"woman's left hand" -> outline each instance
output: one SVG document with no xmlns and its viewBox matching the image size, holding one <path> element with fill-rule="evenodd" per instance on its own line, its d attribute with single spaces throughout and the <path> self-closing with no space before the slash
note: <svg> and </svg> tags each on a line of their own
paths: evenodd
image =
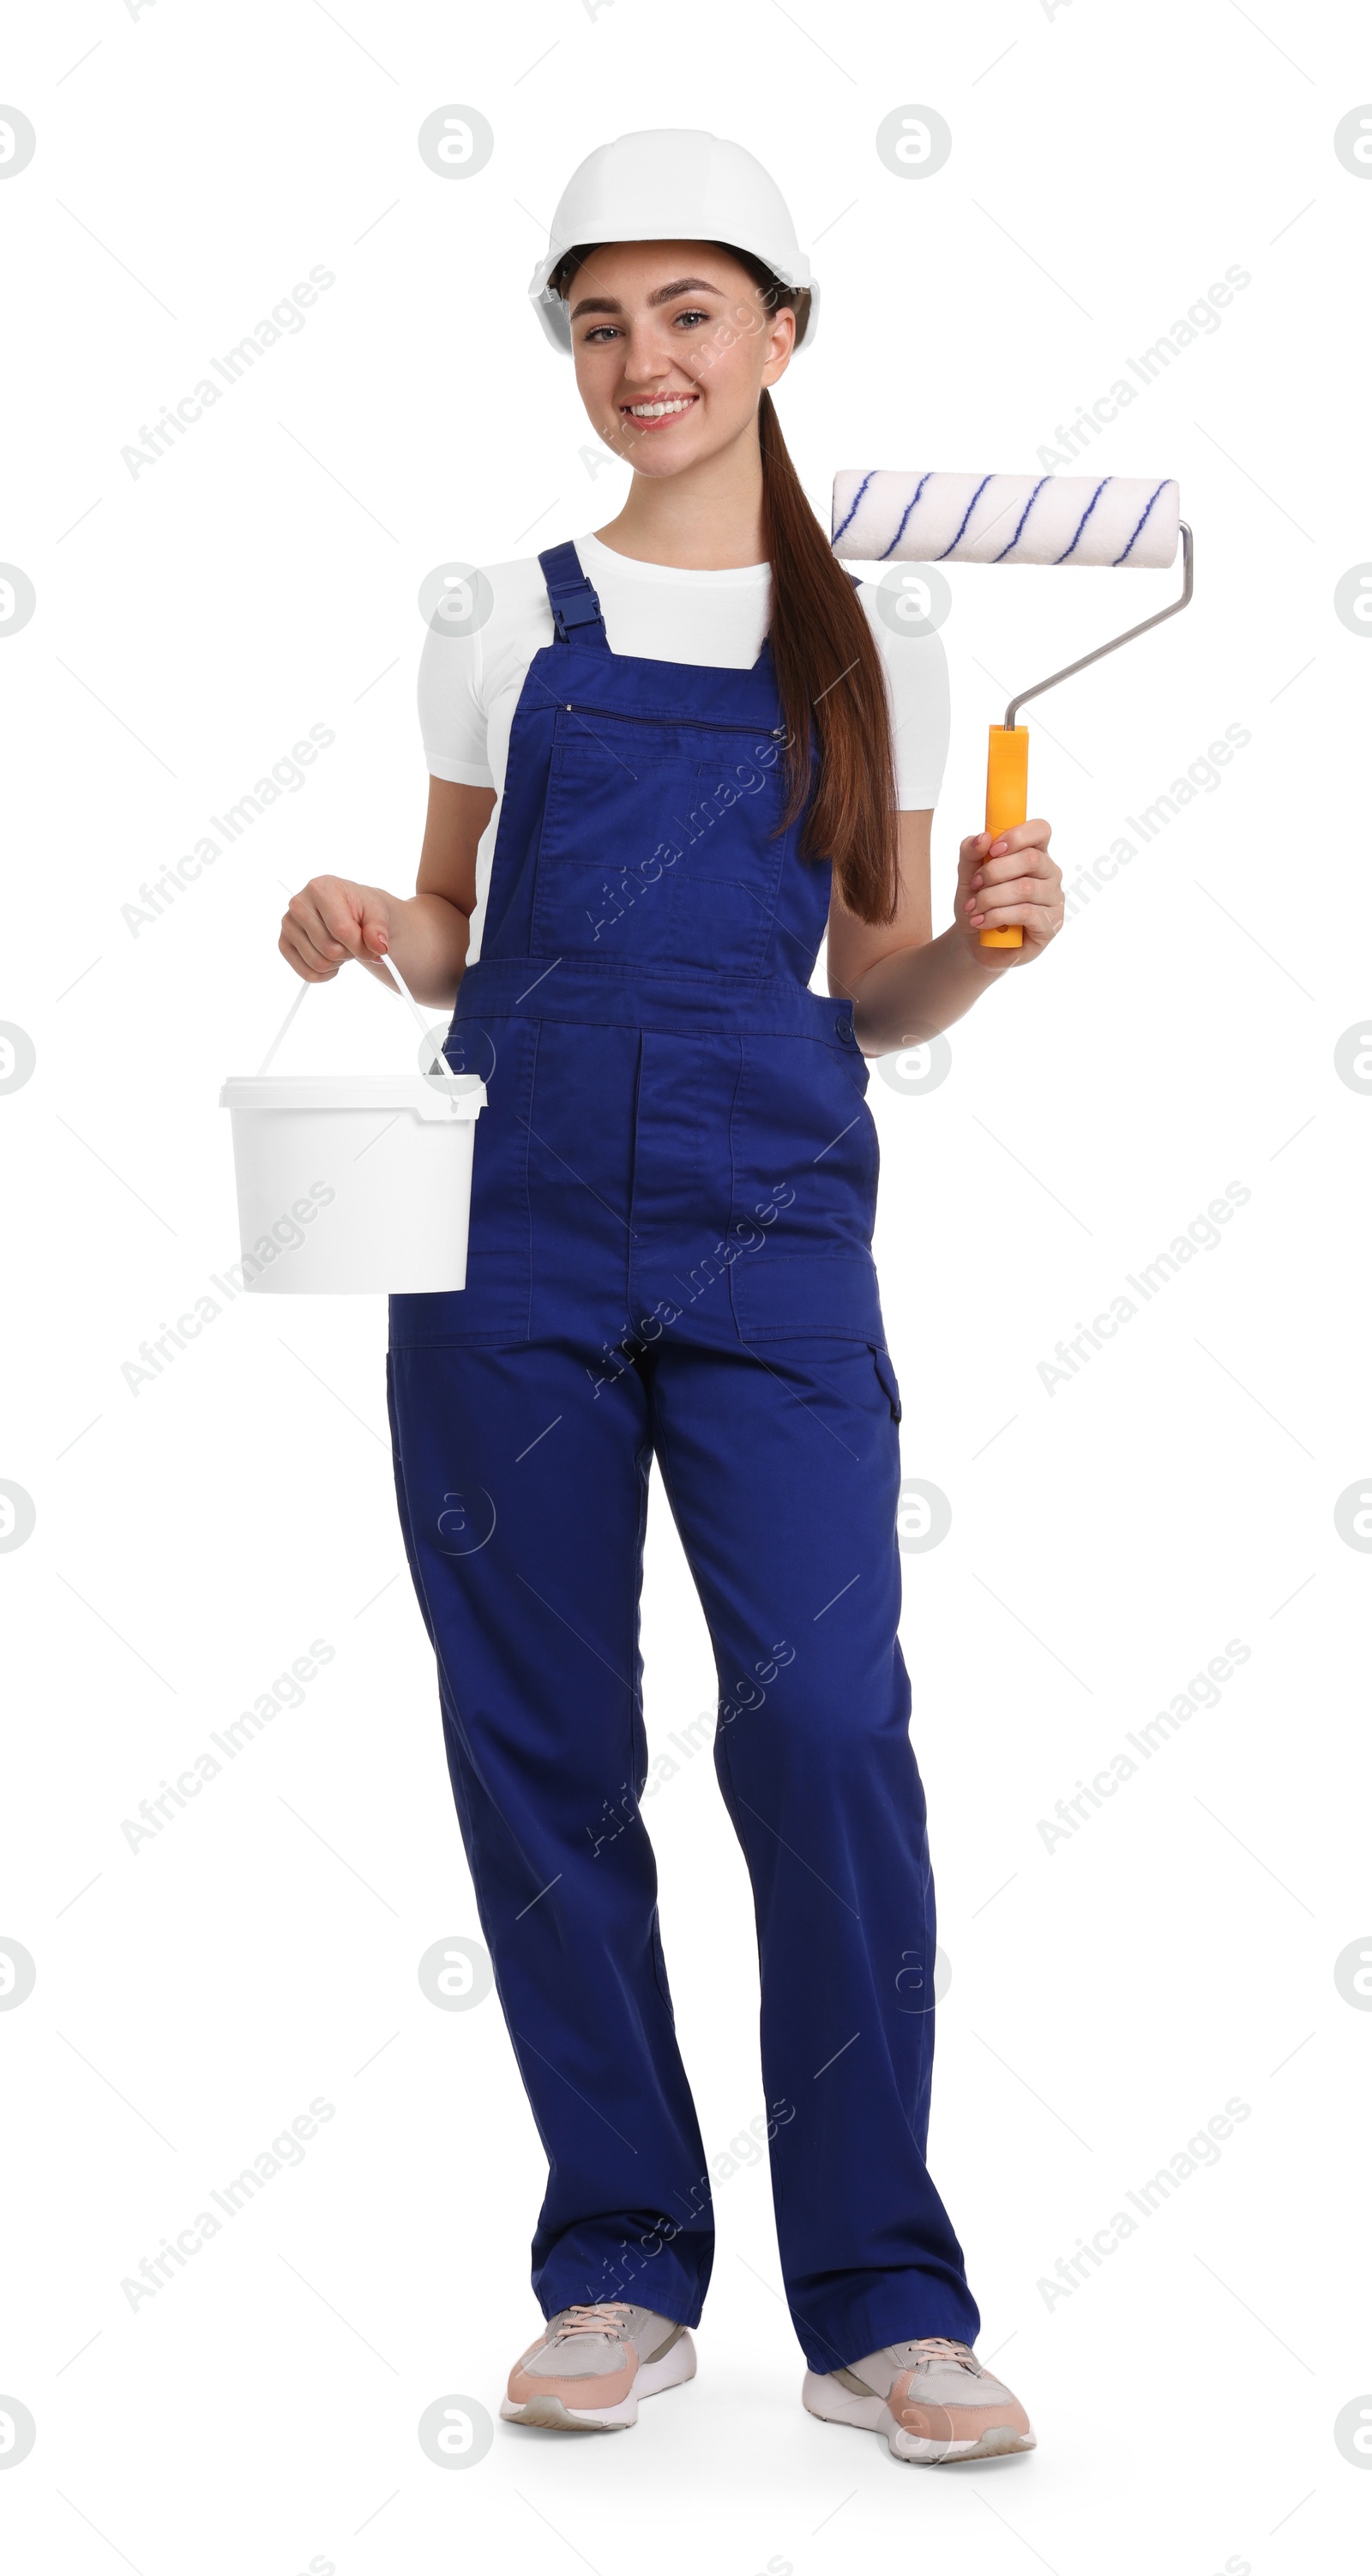
<svg viewBox="0 0 1372 2576">
<path fill-rule="evenodd" d="M 1031 961 L 1042 953 L 1063 925 L 1062 873 L 1048 853 L 1052 827 L 1044 820 L 1034 818 L 996 836 L 984 831 L 961 841 L 955 919 L 980 967 L 993 973 Z M 981 947 L 981 928 L 1001 929 L 1016 924 L 1022 928 L 1020 947 Z"/>
</svg>

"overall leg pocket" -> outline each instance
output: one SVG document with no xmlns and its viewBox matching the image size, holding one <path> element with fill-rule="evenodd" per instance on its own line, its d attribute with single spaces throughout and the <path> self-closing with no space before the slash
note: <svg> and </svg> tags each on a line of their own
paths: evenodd
<svg viewBox="0 0 1372 2576">
<path fill-rule="evenodd" d="M 898 1423 L 902 1420 L 902 1406 L 898 1382 L 889 1354 L 882 1346 L 869 1344 L 878 1380 L 888 1400 L 893 1420 Z"/>
</svg>

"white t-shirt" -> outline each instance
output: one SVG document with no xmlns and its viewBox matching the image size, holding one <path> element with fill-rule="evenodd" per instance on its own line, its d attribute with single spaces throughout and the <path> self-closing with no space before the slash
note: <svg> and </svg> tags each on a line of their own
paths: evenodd
<svg viewBox="0 0 1372 2576">
<path fill-rule="evenodd" d="M 493 596 L 487 620 L 468 636 L 449 636 L 429 627 L 417 679 L 420 722 L 428 771 L 440 780 L 496 788 L 497 802 L 479 847 L 469 958 L 478 956 L 513 719 L 533 654 L 553 641 L 554 628 L 544 580 L 536 556 L 482 569 Z M 574 540 L 582 567 L 600 599 L 610 649 L 617 654 L 719 668 L 748 668 L 757 660 L 769 620 L 770 574 L 767 564 L 724 570 L 686 570 L 641 562 L 616 552 L 589 533 Z M 891 629 L 877 610 L 875 585 L 863 582 L 859 591 L 885 670 L 892 723 L 899 807 L 910 812 L 934 807 L 946 759 L 950 721 L 946 661 L 938 633 L 916 638 Z"/>
</svg>

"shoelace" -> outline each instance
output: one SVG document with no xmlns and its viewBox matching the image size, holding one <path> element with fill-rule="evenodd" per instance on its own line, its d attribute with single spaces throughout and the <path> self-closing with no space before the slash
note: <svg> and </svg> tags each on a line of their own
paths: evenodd
<svg viewBox="0 0 1372 2576">
<path fill-rule="evenodd" d="M 622 2330 L 623 2323 L 629 2313 L 629 2302 L 603 2302 L 583 2305 L 573 2304 L 555 2330 L 555 2340 L 579 2334 L 612 2334 Z"/>
<path fill-rule="evenodd" d="M 912 2339 L 910 2344 L 902 2348 L 927 2358 L 930 2363 L 936 2360 L 956 2362 L 974 2375 L 981 2375 L 981 2366 L 970 2348 L 956 2340 L 939 2337 Z M 910 2367 L 921 2366 L 917 2360 Z"/>
</svg>

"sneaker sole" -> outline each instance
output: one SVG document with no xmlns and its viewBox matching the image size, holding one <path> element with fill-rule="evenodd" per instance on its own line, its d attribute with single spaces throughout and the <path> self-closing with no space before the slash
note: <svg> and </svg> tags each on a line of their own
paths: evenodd
<svg viewBox="0 0 1372 2576">
<path fill-rule="evenodd" d="M 502 2420 L 549 2430 L 595 2430 L 614 2431 L 631 2427 L 636 2420 L 639 2400 L 693 2380 L 697 2365 L 694 2346 L 689 2331 L 682 2334 L 662 2360 L 641 2364 L 628 2395 L 614 2407 L 597 2410 L 570 2409 L 557 2395 L 538 2396 L 518 2406 L 506 2396 L 498 2409 Z"/>
<path fill-rule="evenodd" d="M 802 2392 L 803 2404 L 816 2421 L 883 2434 L 894 2457 L 905 2464 L 940 2465 L 1033 2451 L 1037 2446 L 1034 2433 L 1022 2434 L 1011 2426 L 987 2427 L 975 2440 L 941 2442 L 912 2435 L 899 2426 L 882 2398 L 859 2399 L 855 2394 L 827 2392 L 824 2409 L 811 2402 L 812 2373 L 807 2375 Z"/>
</svg>

